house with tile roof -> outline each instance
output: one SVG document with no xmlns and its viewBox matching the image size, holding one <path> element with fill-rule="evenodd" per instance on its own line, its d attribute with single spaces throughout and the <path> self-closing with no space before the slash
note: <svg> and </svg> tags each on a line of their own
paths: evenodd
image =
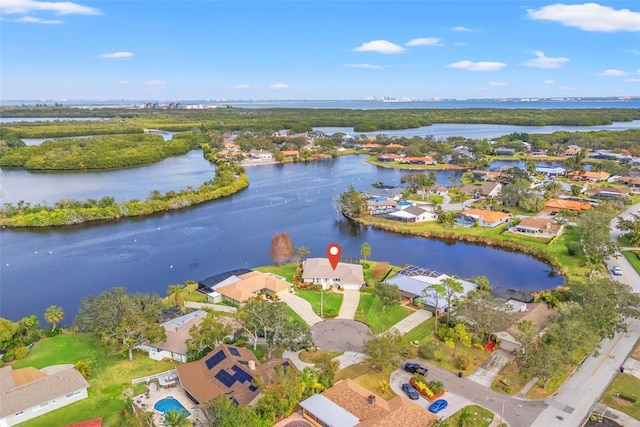
<svg viewBox="0 0 640 427">
<path fill-rule="evenodd" d="M 579 171 L 575 171 L 568 174 L 571 180 L 578 181 L 588 181 L 590 182 L 605 181 L 609 179 L 611 175 L 610 173 L 603 171 L 585 171 L 583 172 Z"/>
<path fill-rule="evenodd" d="M 240 405 L 251 405 L 255 403 L 261 394 L 261 388 L 253 378 L 258 376 L 261 384 L 270 384 L 275 378 L 277 367 L 297 369 L 289 358 L 273 359 L 266 363 L 261 364 L 253 353 L 248 349 L 225 344 L 221 344 L 201 359 L 197 361 L 179 365 L 176 368 L 180 384 L 189 398 L 197 405 L 204 404 L 221 395 L 225 395 Z"/>
<path fill-rule="evenodd" d="M 294 286 L 283 278 L 273 274 L 256 271 L 252 271 L 236 276 L 229 276 L 225 281 L 219 284 L 212 290 L 220 296 L 221 301 L 225 301 L 237 306 L 240 306 L 250 299 L 260 296 L 277 297 L 292 292 Z M 215 300 L 215 294 L 212 302 L 220 302 Z"/>
<path fill-rule="evenodd" d="M 187 346 L 186 342 L 191 338 L 190 333 L 190 329 L 195 326 L 199 326 L 205 318 L 207 314 L 204 310 L 198 310 L 170 320 L 161 324 L 164 328 L 166 337 L 164 341 L 142 345 L 135 347 L 141 350 L 147 352 L 151 359 L 161 361 L 165 359 L 172 359 L 183 363 L 187 361 Z"/>
<path fill-rule="evenodd" d="M 523 234 L 534 237 L 552 238 L 561 235 L 564 229 L 564 225 L 559 224 L 553 218 L 533 217 L 525 217 L 520 222 L 520 223 L 510 229 L 511 232 Z"/>
<path fill-rule="evenodd" d="M 0 427 L 6 427 L 15 425 L 84 399 L 88 397 L 87 391 L 89 384 L 83 376 L 70 364 L 63 364 L 50 366 L 40 369 L 29 367 L 14 369 L 10 366 L 0 368 Z"/>
<path fill-rule="evenodd" d="M 428 207 L 425 205 L 421 207 L 411 204 L 411 205 L 393 212 L 389 213 L 389 216 L 394 219 L 405 222 L 418 222 L 433 221 L 437 220 L 438 216 L 433 206 Z"/>
<path fill-rule="evenodd" d="M 475 198 L 482 197 L 496 197 L 500 192 L 502 188 L 502 184 L 498 182 L 491 182 L 487 181 L 480 184 L 469 184 L 461 186 L 461 191 Z"/>
<path fill-rule="evenodd" d="M 317 426 L 364 427 L 398 427 L 431 425 L 438 417 L 419 405 L 403 396 L 398 395 L 387 401 L 371 392 L 351 379 L 346 379 L 338 382 L 332 387 L 319 394 L 314 395 L 300 403 L 305 418 Z"/>
<path fill-rule="evenodd" d="M 308 258 L 303 263 L 302 279 L 305 283 L 320 284 L 325 291 L 333 286 L 339 287 L 346 290 L 359 290 L 365 283 L 363 269 L 362 265 L 343 262 L 339 262 L 334 270 L 329 262 L 328 258 Z"/>
<path fill-rule="evenodd" d="M 503 326 L 495 335 L 500 345 L 500 348 L 510 352 L 521 351 L 522 345 L 517 337 L 519 336 L 518 323 L 527 320 L 532 322 L 534 329 L 537 334 L 541 334 L 546 327 L 551 317 L 558 313 L 557 311 L 548 307 L 545 303 L 525 303 L 518 301 L 508 300 L 507 303 L 513 307 L 513 311 L 517 313 L 515 321 Z"/>
<path fill-rule="evenodd" d="M 560 199 L 549 199 L 545 204 L 543 210 L 545 211 L 558 212 L 563 209 L 572 211 L 577 212 L 593 209 L 593 208 L 589 203 L 581 201 L 574 200 Z"/>
<path fill-rule="evenodd" d="M 493 211 L 477 209 L 469 209 L 467 210 L 463 210 L 460 214 L 464 217 L 470 218 L 480 226 L 485 227 L 493 228 L 504 223 L 509 221 L 511 217 L 511 214 L 498 211 Z"/>
</svg>

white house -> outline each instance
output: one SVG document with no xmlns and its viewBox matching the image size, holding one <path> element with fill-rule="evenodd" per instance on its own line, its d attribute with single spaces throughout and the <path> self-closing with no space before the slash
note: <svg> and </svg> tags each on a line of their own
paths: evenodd
<svg viewBox="0 0 640 427">
<path fill-rule="evenodd" d="M 453 277 L 430 269 L 414 266 L 410 266 L 401 270 L 394 276 L 385 282 L 389 284 L 398 286 L 402 295 L 412 299 L 419 298 L 427 307 L 436 308 L 441 311 L 447 307 L 447 302 L 445 298 L 439 299 L 438 303 L 432 298 L 423 296 L 422 291 L 429 286 L 442 283 L 444 279 Z M 462 284 L 463 288 L 462 292 L 455 295 L 455 298 L 459 298 L 476 289 L 477 284 L 456 278 L 456 281 Z"/>
<path fill-rule="evenodd" d="M 165 322 L 161 324 L 165 329 L 166 339 L 161 342 L 137 346 L 137 348 L 148 353 L 150 358 L 156 360 L 161 361 L 165 359 L 172 359 L 183 363 L 187 361 L 187 346 L 186 341 L 190 339 L 189 329 L 194 326 L 198 326 L 204 319 L 207 313 L 203 310 L 197 310 L 190 313 Z"/>
<path fill-rule="evenodd" d="M 395 219 L 402 221 L 409 222 L 416 222 L 435 221 L 438 217 L 436 213 L 432 208 L 428 209 L 420 207 L 412 205 L 402 209 L 388 214 Z"/>
<path fill-rule="evenodd" d="M 353 289 L 358 291 L 365 283 L 362 265 L 339 262 L 335 270 L 331 266 L 330 261 L 326 258 L 307 258 L 303 264 L 302 280 L 306 283 L 320 284 L 324 290 L 328 289 L 333 286 L 338 286 L 345 290 Z"/>
<path fill-rule="evenodd" d="M 83 399 L 88 397 L 87 389 L 90 385 L 83 376 L 70 363 L 60 365 L 54 365 L 40 369 L 29 367 L 14 370 L 11 366 L 0 368 L 0 427 L 6 427 L 13 426 Z"/>
</svg>

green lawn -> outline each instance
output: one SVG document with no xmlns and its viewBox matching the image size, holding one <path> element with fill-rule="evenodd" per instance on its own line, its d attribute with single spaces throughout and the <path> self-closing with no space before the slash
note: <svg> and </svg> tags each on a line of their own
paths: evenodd
<svg viewBox="0 0 640 427">
<path fill-rule="evenodd" d="M 321 315 L 321 297 L 322 299 L 323 313 L 325 317 L 335 317 L 338 313 L 342 303 L 343 298 L 342 294 L 329 291 L 319 292 L 320 291 L 301 290 L 297 290 L 295 294 L 311 303 L 313 309 L 316 314 Z"/>
<path fill-rule="evenodd" d="M 260 271 L 266 273 L 272 273 L 285 278 L 285 280 L 291 283 L 294 283 L 293 277 L 300 274 L 297 269 L 300 263 L 290 263 L 284 264 L 280 266 L 276 265 L 271 265 L 254 268 L 255 270 Z"/>
<path fill-rule="evenodd" d="M 605 392 L 601 400 L 604 404 L 625 413 L 638 420 L 640 420 L 640 379 L 637 378 L 629 374 L 617 374 L 613 381 Z M 616 392 L 627 396 L 632 396 L 636 398 L 638 402 L 634 403 L 616 396 Z"/>
<path fill-rule="evenodd" d="M 430 318 L 414 328 L 405 335 L 408 342 L 416 341 L 420 342 L 426 338 L 433 337 L 434 331 L 434 318 Z"/>
<path fill-rule="evenodd" d="M 296 320 L 303 324 L 307 324 L 306 323 L 299 314 L 292 309 L 289 305 L 285 304 L 284 305 L 291 318 Z"/>
<path fill-rule="evenodd" d="M 376 333 L 380 333 L 385 331 L 398 322 L 412 313 L 412 311 L 399 305 L 390 305 L 385 308 L 377 295 L 369 294 L 361 294 L 359 304 L 356 313 L 355 319 L 366 324 Z"/>
<path fill-rule="evenodd" d="M 26 358 L 16 361 L 13 365 L 15 369 L 30 366 L 40 368 L 54 364 L 70 363 L 74 364 L 80 360 L 88 362 L 93 372 L 88 379 L 90 384 L 89 398 L 25 422 L 20 426 L 31 427 L 40 427 L 61 426 L 98 417 L 103 417 L 103 427 L 117 426 L 120 410 L 124 408 L 123 392 L 132 387 L 130 380 L 174 369 L 175 363 L 159 362 L 150 359 L 143 353 L 134 353 L 135 360 L 129 361 L 122 355 L 109 354 L 100 345 L 98 341 L 86 334 L 76 335 L 61 335 L 41 341 Z"/>
<path fill-rule="evenodd" d="M 450 423 L 450 425 L 455 426 L 462 425 L 459 422 L 460 415 L 462 411 L 469 411 L 471 416 L 464 425 L 468 427 L 486 427 L 490 425 L 494 417 L 494 413 L 484 408 L 477 405 L 470 405 L 464 408 L 463 408 L 457 412 L 447 419 Z"/>
<path fill-rule="evenodd" d="M 638 274 L 640 274 L 640 260 L 638 256 L 632 251 L 624 251 L 623 254 L 625 257 L 632 265 Z"/>
</svg>

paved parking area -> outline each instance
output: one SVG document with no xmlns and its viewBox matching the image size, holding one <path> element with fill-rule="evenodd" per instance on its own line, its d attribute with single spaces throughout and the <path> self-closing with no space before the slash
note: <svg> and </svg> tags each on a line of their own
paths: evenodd
<svg viewBox="0 0 640 427">
<path fill-rule="evenodd" d="M 357 321 L 345 319 L 330 319 L 315 324 L 311 328 L 311 333 L 316 346 L 325 350 L 349 352 L 362 352 L 363 346 L 370 332 L 369 327 L 363 323 Z"/>
</svg>

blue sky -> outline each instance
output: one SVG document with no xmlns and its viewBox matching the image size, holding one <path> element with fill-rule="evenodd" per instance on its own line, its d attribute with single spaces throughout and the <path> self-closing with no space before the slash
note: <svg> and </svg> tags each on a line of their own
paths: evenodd
<svg viewBox="0 0 640 427">
<path fill-rule="evenodd" d="M 282 1 L 183 1 L 149 0 L 73 1 L 1 0 L 0 5 L 0 99 L 193 100 L 355 99 L 388 97 L 421 99 L 458 98 L 640 96 L 640 4 L 637 0 L 590 3 L 504 0 L 500 1 Z"/>
</svg>

